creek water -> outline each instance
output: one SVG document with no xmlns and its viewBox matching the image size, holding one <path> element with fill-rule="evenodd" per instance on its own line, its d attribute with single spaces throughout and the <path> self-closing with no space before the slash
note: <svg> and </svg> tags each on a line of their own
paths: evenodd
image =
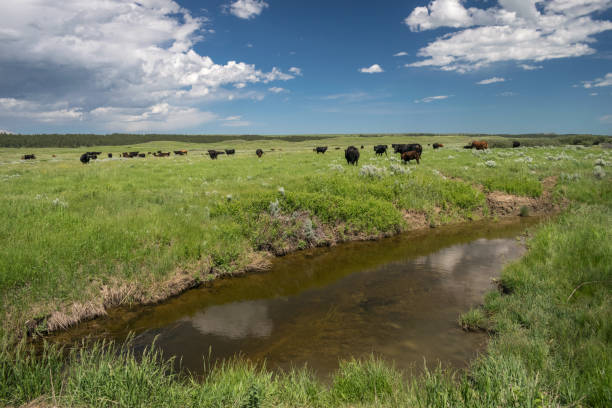
<svg viewBox="0 0 612 408">
<path fill-rule="evenodd" d="M 505 264 L 520 257 L 525 250 L 518 237 L 528 227 L 539 221 L 535 218 L 523 218 L 510 222 L 478 222 L 401 235 L 377 241 L 348 243 L 329 248 L 320 248 L 298 252 L 275 260 L 270 271 L 214 281 L 210 286 L 195 289 L 155 306 L 115 309 L 106 317 L 81 324 L 52 338 L 56 342 L 70 343 L 86 336 L 123 341 L 130 333 L 134 333 L 133 346 L 137 351 L 156 343 L 166 357 L 175 356 L 182 361 L 180 366 L 194 373 L 203 372 L 205 358 L 209 363 L 239 355 L 258 362 L 265 361 L 268 368 L 275 370 L 306 365 L 324 379 L 337 368 L 339 359 L 358 358 L 373 354 L 393 362 L 399 369 L 439 364 L 459 368 L 466 366 L 486 344 L 487 334 L 464 332 L 457 324 L 458 315 L 483 302 L 485 293 L 493 288 L 492 278 L 497 277 Z"/>
</svg>

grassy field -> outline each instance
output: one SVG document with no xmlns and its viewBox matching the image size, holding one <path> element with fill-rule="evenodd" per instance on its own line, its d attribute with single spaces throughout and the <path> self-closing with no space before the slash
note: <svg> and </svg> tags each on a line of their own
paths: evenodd
<svg viewBox="0 0 612 408">
<path fill-rule="evenodd" d="M 0 402 L 19 404 L 41 396 L 60 399 L 61 405 L 130 406 L 334 406 L 338 405 L 427 406 L 549 406 L 564 405 L 609 406 L 611 381 L 609 283 L 612 263 L 610 151 L 596 146 L 534 147 L 477 152 L 460 148 L 469 139 L 463 136 L 397 138 L 392 136 L 374 137 L 340 136 L 318 141 L 257 140 L 202 144 L 155 142 L 132 146 L 94 148 L 106 152 L 189 149 L 186 157 L 99 160 L 84 167 L 77 159 L 85 149 L 3 149 L 0 153 L 0 302 L 3 342 L 10 345 L 9 336 L 61 326 L 103 312 L 104 308 L 122 303 L 154 301 L 219 274 L 232 273 L 263 264 L 266 251 L 278 254 L 306 247 L 391 234 L 424 225 L 435 225 L 497 215 L 487 203 L 494 190 L 536 201 L 542 199 L 571 203 L 568 211 L 556 222 L 541 229 L 531 241 L 529 255 L 505 271 L 502 284 L 511 295 L 490 294 L 481 311 L 473 311 L 461 320 L 465 326 L 484 325 L 497 333 L 486 355 L 476 361 L 468 374 L 433 373 L 410 380 L 376 360 L 344 363 L 329 388 L 304 371 L 276 377 L 241 360 L 215 369 L 204 382 L 178 376 L 153 352 L 139 364 L 127 351 L 119 355 L 104 348 L 63 359 L 52 347 L 40 358 L 5 344 L 0 357 Z M 371 145 L 415 141 L 425 146 L 421 164 L 402 165 L 396 155 L 375 157 Z M 342 149 L 350 144 L 366 146 L 357 167 L 345 164 Z M 237 155 L 213 161 L 204 153 L 207 149 L 237 148 Z M 316 155 L 311 149 L 317 145 L 331 146 L 326 155 Z M 24 153 L 36 153 L 37 161 L 25 162 L 18 159 Z M 427 144 L 442 140 L 446 147 L 434 152 Z M 253 154 L 257 147 L 267 151 L 260 160 Z M 572 290 L 583 282 L 587 283 L 569 297 Z"/>
</svg>

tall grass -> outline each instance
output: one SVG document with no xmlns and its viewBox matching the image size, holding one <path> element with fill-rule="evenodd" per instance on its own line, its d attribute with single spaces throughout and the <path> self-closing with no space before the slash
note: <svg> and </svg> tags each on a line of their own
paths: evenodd
<svg viewBox="0 0 612 408">
<path fill-rule="evenodd" d="M 503 406 L 538 407 L 567 406 L 607 407 L 611 405 L 612 333 L 612 211 L 609 207 L 580 205 L 572 209 L 553 222 L 540 228 L 530 240 L 528 255 L 504 270 L 501 283 L 508 295 L 495 291 L 487 295 L 483 309 L 494 332 L 486 353 L 477 358 L 468 371 L 450 371 L 439 368 L 409 378 L 378 358 L 343 361 L 329 383 L 323 383 L 305 368 L 274 376 L 264 367 L 238 358 L 208 369 L 203 381 L 180 374 L 154 349 L 147 350 L 138 358 L 126 347 L 98 343 L 95 347 L 70 350 L 65 358 L 56 347 L 48 346 L 38 355 L 22 343 L 14 349 L 5 342 L 0 352 L 0 402 L 7 404 L 21 404 L 38 398 L 61 405 L 106 407 L 177 406 L 301 406 L 308 407 L 358 406 L 480 407 Z"/>
</svg>

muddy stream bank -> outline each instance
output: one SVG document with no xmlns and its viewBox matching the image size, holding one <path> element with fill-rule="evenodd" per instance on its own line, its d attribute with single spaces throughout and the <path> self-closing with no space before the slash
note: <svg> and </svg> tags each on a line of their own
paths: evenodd
<svg viewBox="0 0 612 408">
<path fill-rule="evenodd" d="M 306 364 L 323 378 L 337 368 L 339 359 L 366 357 L 372 353 L 394 363 L 400 369 L 423 365 L 424 359 L 431 367 L 439 361 L 448 367 L 465 367 L 486 344 L 487 334 L 465 332 L 456 324 L 459 315 L 482 302 L 484 294 L 493 288 L 492 278 L 497 277 L 505 264 L 520 257 L 526 251 L 519 238 L 526 229 L 540 221 L 536 216 L 495 222 L 482 221 L 403 234 L 377 241 L 351 242 L 332 247 L 306 250 L 275 259 L 269 271 L 213 281 L 209 286 L 194 289 L 159 305 L 114 308 L 105 317 L 83 323 L 49 337 L 49 341 L 72 345 L 85 337 L 123 341 L 130 332 L 134 333 L 133 346 L 137 352 L 149 346 L 155 341 L 166 357 L 175 356 L 182 361 L 181 366 L 196 374 L 203 371 L 205 358 L 215 362 L 238 354 L 255 361 L 264 361 L 270 369 L 285 369 Z"/>
</svg>

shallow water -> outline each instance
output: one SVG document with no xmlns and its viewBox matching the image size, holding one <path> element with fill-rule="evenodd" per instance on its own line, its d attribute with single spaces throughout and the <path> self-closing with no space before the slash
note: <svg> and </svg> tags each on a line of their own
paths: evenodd
<svg viewBox="0 0 612 408">
<path fill-rule="evenodd" d="M 85 323 L 53 337 L 53 341 L 70 342 L 85 336 L 122 340 L 131 332 L 135 332 L 134 347 L 139 351 L 155 340 L 166 356 L 182 358 L 182 367 L 196 373 L 202 372 L 204 359 L 218 360 L 240 354 L 254 361 L 266 361 L 267 368 L 285 369 L 306 364 L 323 378 L 337 368 L 339 359 L 376 355 L 393 362 L 400 369 L 440 362 L 447 366 L 464 367 L 484 346 L 487 336 L 483 333 L 466 333 L 457 326 L 459 314 L 482 302 L 484 294 L 493 288 L 491 279 L 498 276 L 505 263 L 521 256 L 524 250 L 517 236 L 539 220 L 532 218 L 523 218 L 516 221 L 499 223 L 481 222 L 398 236 L 374 242 L 358 242 L 300 252 L 275 260 L 271 271 L 215 281 L 210 287 L 196 289 L 156 306 L 116 309 L 105 318 Z"/>
</svg>

